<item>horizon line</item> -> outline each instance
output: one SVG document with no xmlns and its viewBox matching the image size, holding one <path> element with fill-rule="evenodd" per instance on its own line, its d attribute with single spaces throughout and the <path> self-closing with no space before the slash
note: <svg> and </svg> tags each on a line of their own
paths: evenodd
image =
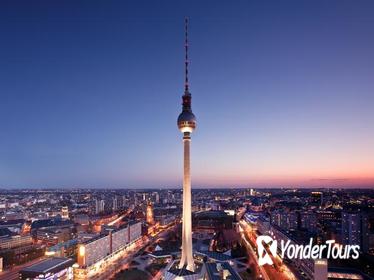
<svg viewBox="0 0 374 280">
<path fill-rule="evenodd" d="M 374 190 L 374 186 L 359 186 L 361 187 L 353 186 L 323 186 L 325 187 L 317 186 L 301 186 L 297 187 L 289 186 L 278 186 L 260 187 L 250 186 L 246 187 L 242 186 L 219 186 L 215 187 L 193 187 L 192 189 L 196 190 L 217 189 L 227 189 L 231 190 L 236 189 L 242 189 L 273 190 L 295 190 L 302 189 L 300 190 L 315 189 L 322 189 L 345 190 Z M 0 192 L 5 190 L 9 191 L 20 190 L 57 190 L 61 191 L 66 190 L 140 190 L 182 190 L 182 186 L 180 187 L 172 186 L 174 187 L 48 187 L 13 187 L 12 188 L 6 187 L 0 187 Z"/>
</svg>

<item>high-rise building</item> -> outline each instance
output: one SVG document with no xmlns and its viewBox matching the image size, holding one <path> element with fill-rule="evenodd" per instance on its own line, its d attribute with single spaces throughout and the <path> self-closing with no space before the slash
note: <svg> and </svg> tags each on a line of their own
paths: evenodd
<svg viewBox="0 0 374 280">
<path fill-rule="evenodd" d="M 126 196 L 124 194 L 122 197 L 122 207 L 124 208 L 128 206 L 128 201 Z"/>
<path fill-rule="evenodd" d="M 310 211 L 304 211 L 300 213 L 300 228 L 305 229 L 312 233 L 316 233 L 318 229 L 318 223 L 317 216 L 314 212 Z"/>
<path fill-rule="evenodd" d="M 343 244 L 356 245 L 360 245 L 361 229 L 361 214 L 359 213 L 349 213 L 343 212 L 342 215 L 342 238 Z"/>
<path fill-rule="evenodd" d="M 104 212 L 105 207 L 105 203 L 104 200 L 100 199 L 96 199 L 95 202 L 95 214 L 98 214 Z"/>
<path fill-rule="evenodd" d="M 115 211 L 119 210 L 119 201 L 117 196 L 116 195 L 113 199 L 113 211 Z"/>
<path fill-rule="evenodd" d="M 342 212 L 342 243 L 349 245 L 360 245 L 360 250 L 366 252 L 368 251 L 369 236 L 368 231 L 368 220 L 367 215 L 363 213 L 349 212 Z"/>
<path fill-rule="evenodd" d="M 191 94 L 189 90 L 188 71 L 188 21 L 186 18 L 185 23 L 185 85 L 184 94 L 182 97 L 182 111 L 178 118 L 177 122 L 179 130 L 183 133 L 184 157 L 184 166 L 183 189 L 183 202 L 182 225 L 182 253 L 179 268 L 186 267 L 187 270 L 194 271 L 194 262 L 192 248 L 192 228 L 191 205 L 191 189 L 190 166 L 190 152 L 191 134 L 196 126 L 196 120 L 195 116 L 192 112 L 191 105 Z"/>
<path fill-rule="evenodd" d="M 250 196 L 255 196 L 256 195 L 256 191 L 252 188 L 250 190 Z"/>
<path fill-rule="evenodd" d="M 312 203 L 317 206 L 320 207 L 323 205 L 323 192 L 318 191 L 314 191 L 312 192 L 311 193 L 311 203 Z"/>
</svg>

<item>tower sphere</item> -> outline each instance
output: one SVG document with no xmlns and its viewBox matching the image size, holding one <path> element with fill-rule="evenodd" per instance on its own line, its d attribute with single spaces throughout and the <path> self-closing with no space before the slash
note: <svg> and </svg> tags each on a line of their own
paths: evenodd
<svg viewBox="0 0 374 280">
<path fill-rule="evenodd" d="M 196 118 L 192 111 L 182 111 L 178 118 L 177 124 L 179 129 L 182 133 L 187 132 L 191 133 L 196 127 Z"/>
</svg>

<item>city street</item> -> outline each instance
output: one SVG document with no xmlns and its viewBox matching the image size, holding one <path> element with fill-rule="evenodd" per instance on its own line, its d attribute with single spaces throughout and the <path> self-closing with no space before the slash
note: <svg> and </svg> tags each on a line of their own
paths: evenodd
<svg viewBox="0 0 374 280">
<path fill-rule="evenodd" d="M 38 258 L 26 263 L 21 265 L 15 266 L 11 269 L 10 270 L 6 270 L 2 272 L 0 272 L 0 280 L 18 280 L 19 278 L 19 271 L 27 267 L 35 264 L 40 262 L 45 259 L 47 258 L 43 256 L 43 257 Z"/>
</svg>

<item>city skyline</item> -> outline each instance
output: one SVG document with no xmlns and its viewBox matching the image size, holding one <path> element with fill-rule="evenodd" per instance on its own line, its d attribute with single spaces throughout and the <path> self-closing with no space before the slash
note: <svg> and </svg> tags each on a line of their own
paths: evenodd
<svg viewBox="0 0 374 280">
<path fill-rule="evenodd" d="M 180 188 L 156 190 L 124 190 L 112 189 L 72 191 L 68 189 L 43 191 L 0 190 L 1 233 L 0 246 L 0 260 L 4 264 L 0 270 L 0 279 L 10 280 L 39 278 L 43 275 L 56 274 L 55 263 L 65 263 L 59 269 L 58 275 L 70 274 L 74 280 L 120 279 L 174 279 L 178 276 L 191 275 L 187 270 L 178 268 L 179 259 L 183 254 L 184 225 L 186 221 L 182 205 L 185 197 Z M 193 190 L 192 194 L 192 236 L 196 279 L 206 279 L 207 274 L 211 276 L 222 270 L 222 266 L 238 279 L 301 279 L 319 280 L 332 279 L 370 279 L 374 272 L 372 258 L 374 251 L 373 227 L 374 221 L 374 190 L 301 189 L 296 191 L 288 189 L 236 189 Z M 309 257 L 287 257 L 286 262 L 281 248 L 277 254 L 271 253 L 270 263 L 261 266 L 260 244 L 256 241 L 264 235 L 268 236 L 279 244 L 291 242 L 290 246 L 307 246 L 311 242 L 316 246 L 334 243 L 346 247 L 359 248 L 359 256 L 337 258 L 321 247 L 321 252 L 326 258 L 314 260 Z M 128 278 L 135 273 L 136 278 Z"/>
<path fill-rule="evenodd" d="M 194 110 L 199 116 L 199 127 L 193 143 L 193 187 L 374 187 L 374 151 L 372 147 L 374 113 L 372 109 L 374 102 L 372 79 L 374 62 L 374 24 L 372 13 L 374 3 L 364 2 L 359 6 L 345 1 L 315 1 L 303 4 L 292 1 L 272 4 L 239 2 L 235 5 L 177 4 L 170 1 L 144 9 L 142 4 L 116 3 L 109 5 L 93 3 L 88 7 L 80 3 L 59 5 L 55 3 L 28 4 L 23 1 L 4 5 L 0 12 L 1 32 L 3 36 L 0 88 L 2 99 L 0 110 L 2 134 L 0 141 L 0 187 L 125 187 L 132 188 L 181 186 L 182 172 L 181 154 L 175 124 L 184 73 L 183 64 L 183 19 L 187 14 L 191 19 L 191 84 L 195 102 Z"/>
</svg>

